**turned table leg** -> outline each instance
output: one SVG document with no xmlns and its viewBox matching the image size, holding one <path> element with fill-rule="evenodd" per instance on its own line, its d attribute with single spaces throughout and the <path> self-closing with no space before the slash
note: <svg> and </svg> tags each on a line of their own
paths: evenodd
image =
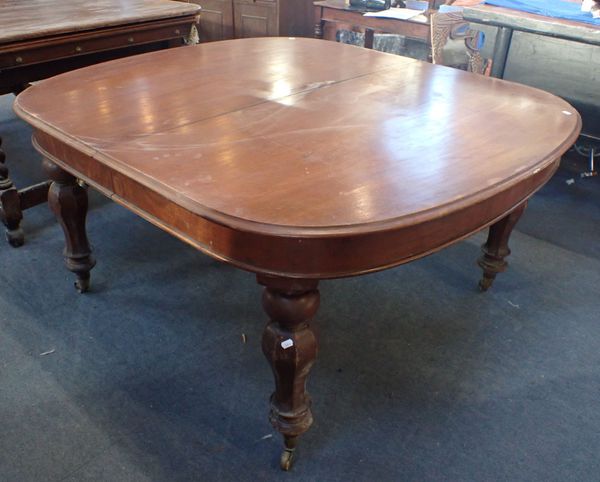
<svg viewBox="0 0 600 482">
<path fill-rule="evenodd" d="M 52 181 L 48 194 L 49 205 L 63 229 L 66 243 L 64 254 L 67 268 L 76 275 L 75 287 L 81 293 L 88 291 L 90 282 L 90 272 L 95 263 L 87 237 L 85 223 L 88 206 L 87 190 L 79 184 L 76 178 L 45 158 L 44 168 L 48 176 Z"/>
<path fill-rule="evenodd" d="M 18 247 L 24 245 L 24 234 L 20 226 L 22 218 L 22 214 L 19 194 L 9 177 L 9 171 L 5 164 L 5 154 L 1 147 L 2 143 L 2 139 L 0 137 L 0 218 L 6 227 L 6 238 L 10 245 L 14 247 Z"/>
<path fill-rule="evenodd" d="M 270 422 L 283 435 L 285 447 L 281 457 L 281 468 L 288 471 L 291 467 L 298 437 L 309 429 L 313 421 L 311 410 L 311 400 L 306 388 L 307 377 L 317 355 L 317 338 L 309 325 L 319 306 L 318 280 L 296 280 L 258 276 L 258 282 L 265 286 L 263 297 L 263 306 L 270 319 L 263 333 L 262 345 L 263 351 L 273 370 L 275 381 L 275 391 L 271 397 Z"/>
<path fill-rule="evenodd" d="M 527 201 L 525 201 L 503 218 L 498 221 L 490 227 L 487 241 L 482 247 L 483 255 L 478 261 L 479 266 L 483 269 L 483 277 L 479 283 L 479 286 L 482 291 L 487 291 L 492 285 L 497 274 L 506 270 L 508 263 L 505 259 L 511 252 L 508 246 L 508 242 L 511 234 L 515 226 L 526 208 Z"/>
</svg>

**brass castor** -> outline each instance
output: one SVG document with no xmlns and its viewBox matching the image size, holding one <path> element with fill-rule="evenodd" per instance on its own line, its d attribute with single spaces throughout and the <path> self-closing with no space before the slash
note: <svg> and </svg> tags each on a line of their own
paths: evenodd
<svg viewBox="0 0 600 482">
<path fill-rule="evenodd" d="M 282 470 L 287 471 L 291 470 L 295 459 L 295 451 L 297 444 L 297 436 L 284 436 L 284 449 L 281 455 L 280 462 L 280 466 Z"/>
<path fill-rule="evenodd" d="M 480 290 L 480 291 L 485 292 L 490 288 L 492 284 L 490 280 L 483 278 L 485 279 L 480 280 L 478 286 Z"/>
<path fill-rule="evenodd" d="M 281 455 L 280 461 L 280 465 L 281 469 L 285 471 L 289 471 L 292 467 L 295 457 L 295 449 L 291 449 L 285 448 Z"/>
<path fill-rule="evenodd" d="M 485 292 L 491 287 L 494 281 L 494 277 L 490 277 L 484 276 L 479 282 L 479 287 L 480 291 Z"/>
<path fill-rule="evenodd" d="M 6 238 L 8 242 L 11 246 L 15 248 L 23 246 L 24 242 L 25 242 L 24 233 L 21 227 L 13 230 L 6 230 Z"/>
<path fill-rule="evenodd" d="M 74 283 L 74 285 L 78 292 L 81 294 L 88 292 L 90 287 L 90 278 L 89 276 L 85 278 L 78 278 Z"/>
</svg>

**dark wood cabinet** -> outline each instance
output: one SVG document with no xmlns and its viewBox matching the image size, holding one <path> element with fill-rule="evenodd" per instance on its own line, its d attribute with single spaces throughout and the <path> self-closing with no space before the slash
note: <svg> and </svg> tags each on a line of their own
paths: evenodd
<svg viewBox="0 0 600 482">
<path fill-rule="evenodd" d="M 196 3 L 202 7 L 200 24 L 200 41 L 213 41 L 231 38 L 240 38 L 270 36 L 298 36 L 311 37 L 313 33 L 313 27 L 312 0 L 188 0 L 192 3 Z"/>
<path fill-rule="evenodd" d="M 278 7 L 277 2 L 270 1 L 234 0 L 234 32 L 236 38 L 241 38 L 271 36 L 276 36 L 279 34 L 278 21 Z"/>
<path fill-rule="evenodd" d="M 232 0 L 200 0 L 192 2 L 202 6 L 199 32 L 200 40 L 204 42 L 220 40 L 233 37 L 233 7 Z"/>
</svg>

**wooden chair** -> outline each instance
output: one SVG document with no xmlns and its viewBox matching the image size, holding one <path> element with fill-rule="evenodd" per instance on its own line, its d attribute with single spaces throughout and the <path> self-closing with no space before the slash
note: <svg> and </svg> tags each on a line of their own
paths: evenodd
<svg viewBox="0 0 600 482">
<path fill-rule="evenodd" d="M 448 12 L 435 12 L 430 16 L 431 31 L 432 63 L 445 65 L 480 74 L 488 74 L 491 66 L 491 61 L 483 58 L 480 51 L 484 41 L 484 33 L 470 28 L 469 23 L 464 20 L 460 10 Z M 447 6 L 456 2 L 451 0 L 446 2 Z"/>
</svg>

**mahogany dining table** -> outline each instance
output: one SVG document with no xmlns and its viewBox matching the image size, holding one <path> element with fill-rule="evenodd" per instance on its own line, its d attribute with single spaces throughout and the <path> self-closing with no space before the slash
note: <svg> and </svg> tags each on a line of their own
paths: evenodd
<svg viewBox="0 0 600 482">
<path fill-rule="evenodd" d="M 76 287 L 82 292 L 88 290 L 93 259 L 85 228 L 88 185 L 207 255 L 255 274 L 263 289 L 262 302 L 269 319 L 263 334 L 262 349 L 274 372 L 275 390 L 270 400 L 270 421 L 284 437 L 281 467 L 289 470 L 299 436 L 308 430 L 314 420 L 305 383 L 318 351 L 312 321 L 319 307 L 319 280 L 355 276 L 397 266 L 426 256 L 490 226 L 479 264 L 483 269 L 482 290 L 489 289 L 497 273 L 505 270 L 509 236 L 531 196 L 553 176 L 562 155 L 576 139 L 581 127 L 580 115 L 566 102 L 542 90 L 401 57 L 323 40 L 292 38 L 258 38 L 224 41 L 130 57 L 63 74 L 35 85 L 16 97 L 15 112 L 34 127 L 33 140 L 51 180 L 49 204 L 66 234 L 66 266 L 76 274 Z"/>
<path fill-rule="evenodd" d="M 0 95 L 20 92 L 33 82 L 67 71 L 108 60 L 143 52 L 180 46 L 197 36 L 196 25 L 200 7 L 194 4 L 163 0 L 11 0 L 0 2 Z M 12 247 L 20 247 L 24 242 L 24 234 L 20 226 L 24 210 L 46 201 L 49 183 L 42 182 L 35 185 L 18 189 L 10 178 L 0 136 L 0 219 L 6 227 L 6 238 Z"/>
</svg>

